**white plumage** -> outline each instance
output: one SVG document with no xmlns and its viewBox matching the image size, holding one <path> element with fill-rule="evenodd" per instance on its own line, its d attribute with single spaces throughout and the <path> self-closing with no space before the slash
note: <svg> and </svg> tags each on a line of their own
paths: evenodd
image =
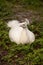
<svg viewBox="0 0 43 65">
<path fill-rule="evenodd" d="M 11 28 L 9 32 L 9 37 L 12 42 L 16 42 L 18 44 L 22 43 L 23 44 L 30 43 L 30 44 L 35 41 L 35 37 L 34 33 L 32 33 L 29 29 L 28 31 L 27 24 L 29 24 L 29 22 L 26 18 L 25 20 L 26 21 L 22 23 L 18 23 L 20 22 L 16 20 L 10 21 L 7 23 L 8 27 L 12 27 Z"/>
<path fill-rule="evenodd" d="M 8 28 L 9 27 L 14 28 L 16 26 L 18 26 L 19 22 L 20 21 L 14 20 L 10 21 L 7 23 Z"/>
</svg>

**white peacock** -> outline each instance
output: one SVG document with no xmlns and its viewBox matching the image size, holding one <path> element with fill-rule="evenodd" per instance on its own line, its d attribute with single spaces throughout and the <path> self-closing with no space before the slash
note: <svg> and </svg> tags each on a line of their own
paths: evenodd
<svg viewBox="0 0 43 65">
<path fill-rule="evenodd" d="M 22 43 L 23 44 L 29 43 L 30 44 L 34 42 L 35 41 L 35 37 L 34 33 L 30 31 L 27 27 L 27 24 L 29 24 L 29 20 L 27 19 L 25 19 L 25 22 L 20 23 L 19 21 L 15 20 L 9 21 L 7 24 L 7 26 L 11 28 L 9 32 L 9 37 L 12 42 L 16 42 L 18 44 Z"/>
</svg>

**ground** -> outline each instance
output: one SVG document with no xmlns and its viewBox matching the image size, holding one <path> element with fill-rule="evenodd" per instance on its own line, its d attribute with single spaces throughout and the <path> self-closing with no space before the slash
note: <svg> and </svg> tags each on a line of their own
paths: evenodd
<svg viewBox="0 0 43 65">
<path fill-rule="evenodd" d="M 29 6 L 26 5 L 25 7 L 25 5 L 17 3 L 13 3 L 9 1 L 11 0 L 7 1 L 9 0 L 0 0 L 0 65 L 43 65 L 43 5 L 41 1 L 41 5 L 39 2 L 40 5 L 33 5 L 35 4 L 32 5 L 27 5 Z M 29 25 L 31 26 L 28 26 L 29 29 L 34 32 L 36 38 L 35 42 L 30 45 L 29 43 L 24 45 L 20 44 L 20 45 L 15 44 L 17 43 L 12 43 L 9 38 L 8 35 L 9 29 L 6 25 L 6 21 L 7 22 L 10 20 L 16 19 L 21 21 L 19 22 L 23 22 L 25 18 L 28 18 L 31 24 Z"/>
</svg>

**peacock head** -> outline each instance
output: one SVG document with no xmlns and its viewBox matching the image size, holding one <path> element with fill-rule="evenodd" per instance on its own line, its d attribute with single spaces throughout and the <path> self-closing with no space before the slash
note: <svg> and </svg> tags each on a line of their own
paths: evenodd
<svg viewBox="0 0 43 65">
<path fill-rule="evenodd" d="M 25 22 L 19 23 L 20 28 L 21 27 L 26 28 L 28 24 L 29 25 L 30 24 L 28 19 L 26 17 L 24 21 Z"/>
</svg>

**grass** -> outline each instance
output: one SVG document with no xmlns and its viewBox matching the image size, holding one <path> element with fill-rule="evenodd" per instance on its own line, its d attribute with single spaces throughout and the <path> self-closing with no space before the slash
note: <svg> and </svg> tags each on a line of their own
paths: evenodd
<svg viewBox="0 0 43 65">
<path fill-rule="evenodd" d="M 13 8 L 16 8 L 14 7 L 18 5 L 22 6 L 21 12 L 22 11 L 29 10 L 27 9 L 34 11 L 32 12 L 37 11 L 42 13 L 40 15 L 42 18 L 43 14 L 43 10 L 42 5 L 43 7 L 42 0 L 38 1 L 40 0 L 32 0 L 34 1 L 30 0 L 24 0 L 18 1 L 20 0 L 15 1 L 17 0 L 11 0 L 13 1 L 9 0 L 0 0 L 0 65 L 43 65 L 43 20 L 37 21 L 38 20 L 33 20 L 33 24 L 32 22 L 30 26 L 28 26 L 29 29 L 34 32 L 36 38 L 35 42 L 30 45 L 28 44 L 23 45 L 21 44 L 17 45 L 16 43 L 12 43 L 10 40 L 8 35 L 9 29 L 6 24 L 7 18 L 8 20 L 12 19 L 12 16 L 15 15 L 15 9 Z M 14 13 L 12 10 L 12 9 L 14 9 Z M 14 18 L 15 20 L 15 17 Z"/>
<path fill-rule="evenodd" d="M 9 63 L 9 65 L 11 64 L 12 65 L 12 63 L 14 63 L 15 61 L 16 65 L 18 64 L 18 65 L 25 65 L 26 64 L 26 65 L 29 65 L 30 64 L 30 65 L 40 65 L 40 64 L 43 65 L 43 26 L 42 25 L 43 25 L 43 22 L 42 23 L 41 22 L 38 23 L 38 22 L 36 23 L 36 22 L 34 22 L 30 26 L 27 27 L 35 33 L 36 39 L 34 43 L 32 43 L 30 46 L 29 44 L 23 45 L 21 43 L 20 45 L 17 45 L 16 43 L 12 43 L 12 42 L 11 43 L 8 36 L 8 31 L 9 31 L 9 28 L 6 27 L 6 22 L 0 20 L 0 47 L 2 50 L 0 52 L 2 56 L 1 58 L 1 62 L 5 61 L 4 62 L 6 62 Z M 36 25 L 38 26 L 36 27 Z M 1 52 L 2 51 L 2 52 Z M 3 53 L 3 54 L 2 54 Z"/>
<path fill-rule="evenodd" d="M 8 20 L 6 19 L 10 20 L 8 19 L 14 19 L 15 17 L 14 16 L 17 11 L 18 13 L 17 8 L 19 11 L 30 10 L 35 10 L 39 12 L 41 12 L 41 14 L 39 15 L 43 16 L 43 2 L 40 0 L 41 1 L 37 0 L 32 0 L 34 1 L 30 0 L 20 0 L 22 1 L 16 0 L 18 1 L 14 0 L 10 1 L 12 0 L 0 0 L 0 19 L 3 20 Z M 22 8 L 16 7 L 17 6 L 22 6 Z M 14 10 L 14 11 L 13 12 L 13 10 Z M 15 12 L 15 10 L 16 10 L 16 11 Z"/>
</svg>

